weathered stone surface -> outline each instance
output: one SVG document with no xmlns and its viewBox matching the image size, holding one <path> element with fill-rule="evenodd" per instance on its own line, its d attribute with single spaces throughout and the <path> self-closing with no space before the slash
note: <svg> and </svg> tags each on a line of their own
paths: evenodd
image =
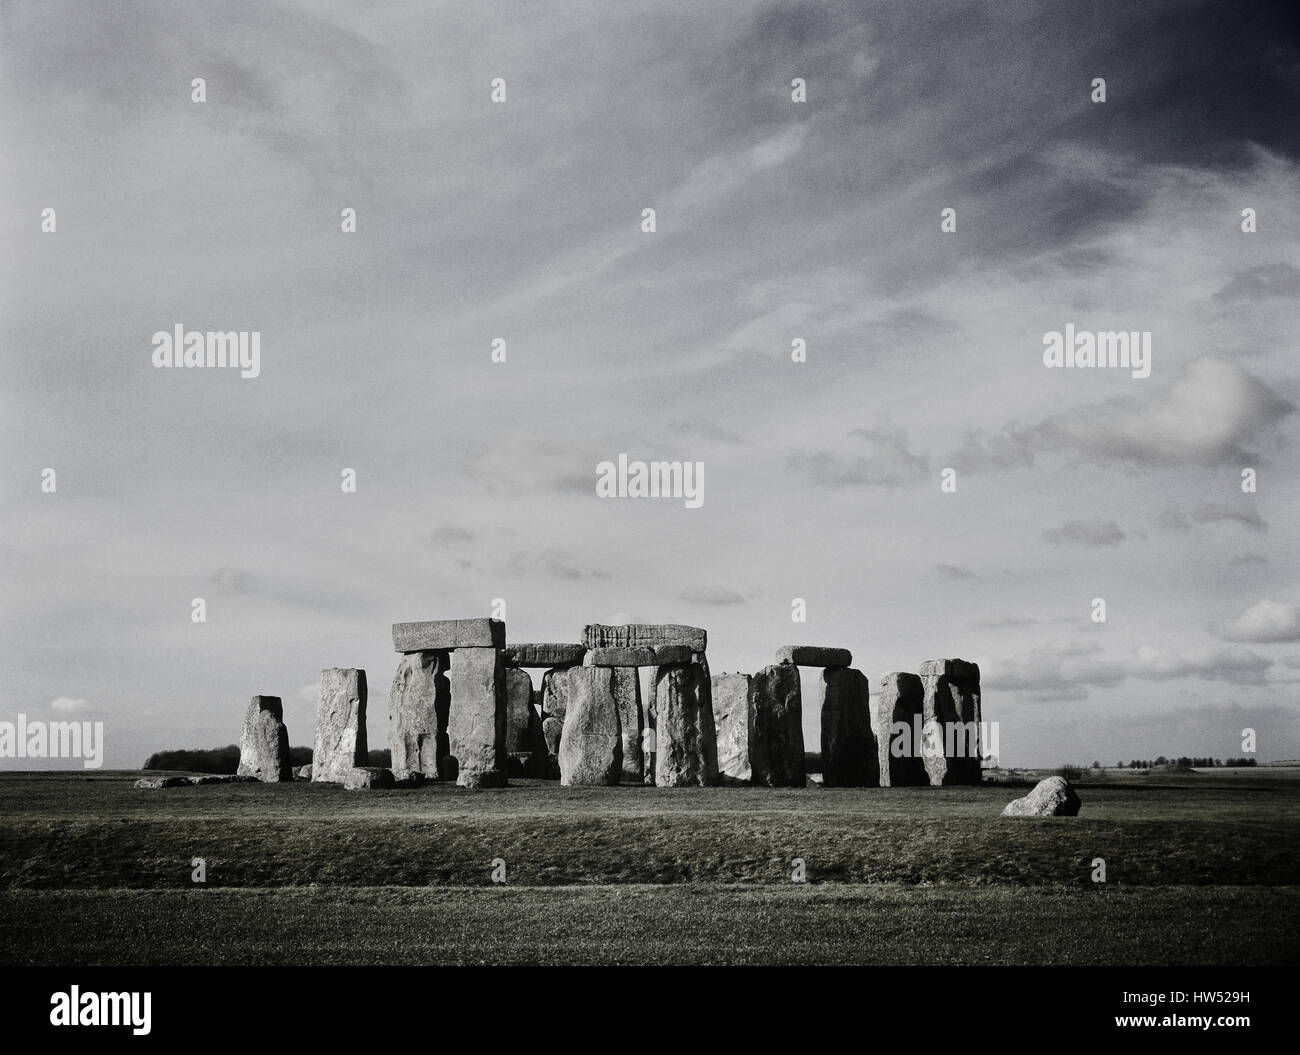
<svg viewBox="0 0 1300 1055">
<path fill-rule="evenodd" d="M 874 787 L 879 785 L 879 759 L 871 726 L 868 679 L 857 668 L 833 667 L 824 670 L 821 679 L 821 745 L 823 785 L 827 787 Z"/>
<path fill-rule="evenodd" d="M 592 624 L 583 628 L 583 644 L 588 648 L 656 647 L 681 645 L 701 654 L 707 650 L 707 634 L 704 629 L 676 624 L 634 624 L 614 625 Z"/>
<path fill-rule="evenodd" d="M 751 737 L 750 748 L 751 782 L 756 785 L 802 787 L 806 785 L 800 676 L 796 666 L 789 664 L 774 664 L 763 668 L 750 678 Z"/>
<path fill-rule="evenodd" d="M 505 671 L 500 650 L 496 648 L 459 647 L 453 656 L 450 672 L 450 706 L 448 727 L 449 757 L 454 758 L 458 785 L 466 787 L 496 787 L 505 785 L 507 772 L 506 743 L 507 702 Z"/>
<path fill-rule="evenodd" d="M 980 721 L 981 711 L 978 665 L 957 659 L 928 660 L 921 665 L 920 676 L 924 691 L 922 717 L 925 734 L 922 740 L 922 756 L 931 786 L 981 783 Z"/>
<path fill-rule="evenodd" d="M 424 786 L 430 779 L 424 772 L 413 770 L 393 770 L 392 774 L 395 788 L 416 788 Z"/>
<path fill-rule="evenodd" d="M 349 770 L 344 774 L 343 785 L 346 790 L 360 790 L 393 788 L 396 783 L 392 772 L 388 768 L 368 767 L 355 767 Z"/>
<path fill-rule="evenodd" d="M 888 787 L 929 785 L 929 781 L 921 751 L 922 719 L 924 687 L 920 676 L 908 672 L 889 672 L 881 675 L 881 692 L 870 700 L 872 728 L 876 742 L 880 785 Z"/>
<path fill-rule="evenodd" d="M 653 674 L 656 738 L 655 783 L 659 786 L 708 786 L 718 784 L 717 748 L 711 697 L 711 679 L 705 663 L 659 665 Z"/>
<path fill-rule="evenodd" d="M 341 783 L 352 768 L 365 765 L 367 760 L 367 742 L 366 719 L 367 684 L 365 671 L 351 668 L 325 668 L 321 673 L 319 681 L 312 777 L 314 782 Z"/>
<path fill-rule="evenodd" d="M 775 658 L 775 663 L 814 667 L 849 667 L 852 662 L 852 653 L 847 649 L 813 646 L 787 645 L 778 649 Z"/>
<path fill-rule="evenodd" d="M 203 785 L 254 782 L 260 782 L 258 778 L 250 775 L 228 774 L 207 774 L 185 778 L 189 784 L 199 786 Z"/>
<path fill-rule="evenodd" d="M 583 665 L 591 667 L 599 666 L 606 667 L 628 667 L 655 666 L 657 662 L 655 648 L 643 647 L 602 647 L 589 650 L 584 657 Z M 688 659 L 690 653 L 686 650 Z"/>
<path fill-rule="evenodd" d="M 507 667 L 530 667 L 543 668 L 572 666 L 581 664 L 587 651 L 586 646 L 579 644 L 555 643 L 525 643 L 506 646 L 503 651 L 503 659 Z"/>
<path fill-rule="evenodd" d="M 293 768 L 294 780 L 305 780 L 310 781 L 312 777 L 313 767 L 311 763 Z"/>
<path fill-rule="evenodd" d="M 564 721 L 553 716 L 547 716 L 543 721 L 543 734 L 547 750 L 550 755 L 558 756 Z"/>
<path fill-rule="evenodd" d="M 388 712 L 388 741 L 391 753 L 391 765 L 395 771 L 420 772 L 431 778 L 443 775 L 449 750 L 447 735 L 450 701 L 450 684 L 447 674 L 451 661 L 451 652 L 427 650 L 404 654 L 399 662 L 390 692 Z"/>
<path fill-rule="evenodd" d="M 543 674 L 541 692 L 541 707 L 543 716 L 552 716 L 562 720 L 565 716 L 569 694 L 570 672 L 575 668 L 554 668 Z"/>
<path fill-rule="evenodd" d="M 482 647 L 503 648 L 505 644 L 505 623 L 500 620 L 484 618 L 398 623 L 392 626 L 394 649 L 400 653 L 423 651 L 442 651 L 467 647 Z"/>
<path fill-rule="evenodd" d="M 750 746 L 752 720 L 751 709 L 751 678 L 747 673 L 712 675 L 711 682 L 711 697 L 717 746 L 719 777 L 723 784 L 747 784 L 751 781 Z"/>
<path fill-rule="evenodd" d="M 641 738 L 644 722 L 639 672 L 635 667 L 614 667 L 612 671 L 612 689 L 619 718 L 622 744 L 622 758 L 621 779 L 622 783 L 641 783 L 643 779 L 643 760 Z"/>
<path fill-rule="evenodd" d="M 263 782 L 279 782 L 292 780 L 287 729 L 284 724 L 282 702 L 278 696 L 257 695 L 252 697 L 246 713 L 241 734 L 239 759 L 237 774 L 256 777 Z"/>
<path fill-rule="evenodd" d="M 613 692 L 613 672 L 607 668 L 585 666 L 574 670 L 559 749 L 560 783 L 566 786 L 615 785 L 620 781 L 622 769 L 622 740 L 618 709 Z"/>
<path fill-rule="evenodd" d="M 1063 777 L 1053 776 L 1040 781 L 1028 794 L 1009 803 L 1002 812 L 1002 816 L 1076 816 L 1079 812 L 1081 803 L 1072 786 Z"/>
</svg>

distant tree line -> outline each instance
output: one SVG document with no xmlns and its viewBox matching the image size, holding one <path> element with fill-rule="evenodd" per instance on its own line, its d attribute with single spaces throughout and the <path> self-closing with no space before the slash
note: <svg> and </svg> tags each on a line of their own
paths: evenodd
<svg viewBox="0 0 1300 1055">
<path fill-rule="evenodd" d="M 1208 757 L 1196 757 L 1180 756 L 1176 758 L 1168 758 L 1162 755 L 1152 760 L 1131 760 L 1127 763 L 1117 762 L 1117 768 L 1146 769 L 1159 765 L 1178 765 L 1196 768 L 1235 767 L 1250 767 L 1258 765 L 1255 758 L 1236 758 L 1220 759 Z M 1094 761 L 1093 768 L 1100 768 L 1100 764 Z"/>
<path fill-rule="evenodd" d="M 160 751 L 149 756 L 141 769 L 220 774 L 233 774 L 237 771 L 240 752 L 238 745 L 232 744 L 219 748 Z M 290 747 L 290 764 L 294 767 L 311 763 L 314 750 L 308 746 Z M 368 751 L 367 765 L 388 768 L 392 762 L 390 749 Z"/>
</svg>

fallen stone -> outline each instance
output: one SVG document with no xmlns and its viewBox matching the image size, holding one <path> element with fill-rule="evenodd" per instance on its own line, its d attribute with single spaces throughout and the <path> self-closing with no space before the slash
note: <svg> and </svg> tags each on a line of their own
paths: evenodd
<svg viewBox="0 0 1300 1055">
<path fill-rule="evenodd" d="M 395 787 L 396 783 L 393 773 L 386 767 L 353 767 L 344 776 L 343 785 L 346 790 L 353 790 L 386 789 Z"/>
<path fill-rule="evenodd" d="M 1081 803 L 1070 783 L 1060 776 L 1053 776 L 1040 781 L 1028 794 L 1009 803 L 1002 812 L 1002 816 L 1076 816 L 1079 812 Z"/>
<path fill-rule="evenodd" d="M 562 786 L 583 786 L 616 785 L 620 781 L 622 769 L 622 740 L 618 709 L 613 692 L 613 672 L 606 667 L 575 668 L 558 754 Z"/>
<path fill-rule="evenodd" d="M 551 643 L 528 643 L 508 645 L 503 649 L 503 659 L 507 667 L 533 667 L 537 668 L 566 667 L 581 664 L 587 651 L 586 646 L 579 644 Z"/>
<path fill-rule="evenodd" d="M 924 687 L 920 676 L 908 672 L 890 672 L 882 675 L 880 693 L 870 699 L 872 729 L 876 741 L 880 786 L 885 787 L 929 785 L 919 741 L 924 694 Z"/>
<path fill-rule="evenodd" d="M 292 780 L 287 729 L 284 724 L 282 702 L 279 697 L 262 695 L 252 697 L 245 716 L 240 741 L 240 757 L 237 770 L 238 775 L 253 776 L 265 783 Z"/>
<path fill-rule="evenodd" d="M 506 729 L 507 707 L 505 669 L 499 648 L 459 647 L 454 655 L 450 671 L 450 709 L 448 726 L 449 756 L 454 759 L 458 785 L 466 787 L 498 787 L 506 784 Z"/>
<path fill-rule="evenodd" d="M 424 786 L 430 779 L 423 771 L 413 770 L 403 770 L 393 769 L 392 774 L 395 788 L 416 788 Z"/>
<path fill-rule="evenodd" d="M 775 658 L 775 663 L 814 667 L 849 667 L 852 662 L 851 650 L 836 648 L 812 646 L 786 645 L 778 649 Z"/>
<path fill-rule="evenodd" d="M 482 647 L 503 648 L 505 644 L 505 624 L 501 620 L 482 618 L 415 622 L 392 624 L 394 650 L 400 653 L 432 650 L 439 651 L 470 647 Z"/>
<path fill-rule="evenodd" d="M 321 673 L 319 681 L 312 777 L 314 782 L 341 783 L 352 768 L 366 765 L 368 755 L 366 724 L 367 683 L 365 671 L 351 668 L 325 668 Z"/>
<path fill-rule="evenodd" d="M 718 783 L 717 747 L 711 700 L 711 680 L 706 663 L 659 665 L 653 674 L 655 718 L 655 784 L 661 787 L 686 786 L 710 786 Z"/>
<path fill-rule="evenodd" d="M 853 668 L 834 667 L 823 670 L 821 681 L 821 747 L 823 784 L 827 787 L 879 787 L 879 759 L 871 724 L 868 680 L 862 672 Z"/>
<path fill-rule="evenodd" d="M 399 662 L 390 691 L 388 713 L 388 741 L 391 753 L 390 762 L 394 770 L 419 771 L 432 778 L 439 775 L 449 751 L 447 736 L 450 702 L 450 682 L 447 675 L 451 661 L 451 652 L 444 650 L 427 650 L 404 654 Z"/>
<path fill-rule="evenodd" d="M 310 781 L 312 777 L 313 767 L 311 763 L 293 768 L 294 780 L 306 780 Z"/>
<path fill-rule="evenodd" d="M 134 787 L 138 789 L 161 789 L 190 786 L 190 778 L 174 776 L 171 777 L 141 778 L 135 782 Z"/>
<path fill-rule="evenodd" d="M 981 710 L 978 665 L 957 659 L 939 659 L 924 662 L 919 670 L 924 692 L 922 711 L 922 755 L 930 785 L 975 785 L 981 782 L 981 756 L 980 733 Z"/>
<path fill-rule="evenodd" d="M 643 783 L 643 758 L 641 741 L 644 722 L 639 672 L 635 667 L 614 667 L 612 671 L 612 689 L 619 718 L 622 747 L 621 782 L 626 783 Z"/>
<path fill-rule="evenodd" d="M 750 745 L 752 720 L 751 709 L 751 678 L 747 673 L 712 675 L 711 682 L 711 697 L 717 746 L 719 777 L 723 784 L 747 784 L 751 782 Z"/>
<path fill-rule="evenodd" d="M 258 777 L 234 774 L 207 774 L 205 775 L 186 778 L 189 784 L 199 786 L 204 785 L 249 782 L 260 782 Z"/>
<path fill-rule="evenodd" d="M 632 624 L 614 625 L 592 624 L 583 628 L 583 643 L 588 649 L 605 648 L 684 646 L 697 653 L 704 653 L 707 648 L 707 634 L 704 629 L 676 624 Z"/>
<path fill-rule="evenodd" d="M 750 678 L 750 704 L 752 727 L 750 747 L 751 783 L 764 786 L 803 787 L 806 783 L 800 676 L 796 666 L 789 664 L 774 664 L 761 669 Z"/>
</svg>

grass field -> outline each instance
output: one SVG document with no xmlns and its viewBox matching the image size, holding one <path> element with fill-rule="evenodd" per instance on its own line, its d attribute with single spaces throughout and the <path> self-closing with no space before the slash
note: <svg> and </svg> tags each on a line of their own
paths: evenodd
<svg viewBox="0 0 1300 1055">
<path fill-rule="evenodd" d="M 1300 957 L 1300 784 L 1289 771 L 1260 771 L 1255 779 L 1200 774 L 1173 782 L 1131 778 L 1079 784 L 1084 806 L 1079 818 L 1001 818 L 1000 808 L 1023 790 L 1007 785 L 938 789 L 567 789 L 541 781 L 475 793 L 441 784 L 416 790 L 349 792 L 331 786 L 236 784 L 137 792 L 133 774 L 0 774 L 0 961 L 11 963 L 1175 963 L 1296 963 Z M 192 882 L 192 858 L 206 862 L 206 884 Z M 805 863 L 807 883 L 791 882 L 795 857 Z M 1105 859 L 1106 883 L 1091 881 L 1095 858 Z M 492 883 L 494 860 L 505 861 L 506 884 Z"/>
</svg>

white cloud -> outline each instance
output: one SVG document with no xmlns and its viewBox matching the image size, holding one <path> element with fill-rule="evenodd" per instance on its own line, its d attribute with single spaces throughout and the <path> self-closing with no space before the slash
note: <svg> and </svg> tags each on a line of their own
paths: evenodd
<svg viewBox="0 0 1300 1055">
<path fill-rule="evenodd" d="M 81 709 L 87 704 L 87 700 L 83 698 L 72 698 L 64 696 L 60 696 L 51 700 L 49 705 L 52 710 L 63 712 L 70 712 Z"/>
<path fill-rule="evenodd" d="M 1300 641 L 1300 607 L 1279 603 L 1265 599 L 1257 603 L 1219 630 L 1219 634 L 1224 640 L 1263 643 Z"/>
</svg>

